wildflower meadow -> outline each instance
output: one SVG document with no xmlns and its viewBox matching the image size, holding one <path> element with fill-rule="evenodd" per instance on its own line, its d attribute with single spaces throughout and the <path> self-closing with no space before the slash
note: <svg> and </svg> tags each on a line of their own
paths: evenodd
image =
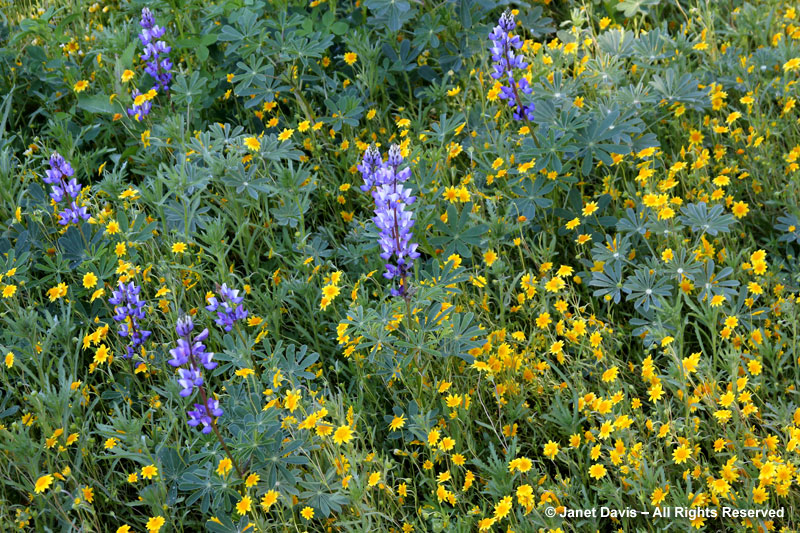
<svg viewBox="0 0 800 533">
<path fill-rule="evenodd" d="M 477 0 L 0 0 L 0 531 L 74 533 L 447 532 L 797 531 L 800 521 L 800 5 L 790 0 L 532 0 L 524 2 Z"/>
</svg>

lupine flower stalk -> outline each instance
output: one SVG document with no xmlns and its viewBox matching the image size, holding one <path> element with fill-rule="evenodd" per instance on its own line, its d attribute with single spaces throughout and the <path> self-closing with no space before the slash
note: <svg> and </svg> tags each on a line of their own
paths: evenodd
<svg viewBox="0 0 800 533">
<path fill-rule="evenodd" d="M 362 174 L 365 183 L 360 188 L 365 192 L 371 189 L 376 208 L 373 220 L 380 230 L 379 243 L 382 249 L 381 258 L 386 260 L 384 277 L 388 279 L 399 279 L 399 288 L 392 288 L 391 292 L 393 296 L 409 296 L 407 278 L 413 265 L 413 261 L 421 255 L 417 251 L 418 244 L 411 242 L 414 234 L 410 231 L 414 224 L 413 212 L 406 210 L 416 199 L 409 188 L 402 185 L 411 175 L 410 167 L 400 169 L 403 159 L 399 146 L 393 145 L 389 151 L 387 161 L 383 162 L 380 154 L 374 146 L 370 146 L 365 152 L 362 162 L 358 167 Z"/>
<path fill-rule="evenodd" d="M 127 110 L 130 116 L 134 116 L 138 119 L 149 114 L 152 106 L 151 100 L 159 90 L 167 93 L 170 89 L 169 85 L 172 79 L 171 70 L 173 66 L 171 59 L 168 55 L 172 48 L 160 39 L 166 34 L 166 29 L 156 24 L 155 19 L 151 11 L 146 7 L 142 9 L 140 24 L 142 30 L 138 36 L 144 47 L 143 51 L 140 55 L 141 60 L 146 62 L 145 72 L 155 80 L 155 84 L 149 92 L 144 94 L 136 89 L 132 94 L 134 101 L 133 107 Z"/>
<path fill-rule="evenodd" d="M 243 297 L 238 296 L 239 290 L 230 289 L 224 284 L 218 289 L 220 294 L 218 299 L 215 295 L 208 300 L 209 304 L 206 308 L 209 311 L 217 313 L 216 325 L 224 328 L 226 332 L 230 332 L 235 322 L 246 318 L 248 313 L 241 304 Z"/>
<path fill-rule="evenodd" d="M 193 403 L 194 409 L 188 411 L 188 426 L 193 427 L 202 426 L 201 433 L 206 434 L 213 432 L 235 467 L 240 479 L 244 478 L 243 473 L 222 437 L 215 420 L 224 414 L 218 400 L 208 394 L 202 372 L 204 370 L 212 370 L 217 367 L 217 363 L 212 361 L 214 353 L 207 351 L 204 342 L 210 333 L 207 328 L 193 336 L 194 324 L 191 315 L 185 315 L 178 319 L 176 329 L 178 335 L 177 346 L 169 351 L 172 358 L 167 362 L 172 366 L 178 368 L 178 383 L 182 388 L 179 394 L 183 397 L 190 397 L 196 388 L 200 397 L 200 403 Z"/>
<path fill-rule="evenodd" d="M 516 26 L 514 17 L 510 10 L 506 10 L 500 18 L 498 24 L 489 35 L 492 44 L 490 49 L 494 63 L 491 77 L 505 82 L 498 97 L 508 101 L 508 105 L 514 108 L 513 116 L 515 120 L 533 120 L 535 107 L 533 103 L 527 105 L 523 104 L 520 93 L 528 94 L 532 93 L 532 88 L 525 77 L 520 77 L 519 83 L 515 82 L 514 69 L 525 70 L 529 65 L 524 62 L 521 55 L 516 55 L 515 50 L 521 49 L 523 42 L 518 35 L 510 35 Z"/>
<path fill-rule="evenodd" d="M 50 198 L 58 204 L 67 199 L 67 206 L 59 212 L 59 224 L 64 226 L 70 223 L 77 223 L 81 220 L 88 220 L 90 216 L 85 206 L 78 206 L 76 201 L 81 191 L 82 187 L 73 176 L 75 171 L 70 164 L 56 151 L 51 156 L 49 162 L 51 168 L 45 171 L 44 182 L 52 186 Z"/>
<path fill-rule="evenodd" d="M 131 339 L 126 348 L 126 354 L 122 356 L 127 359 L 133 357 L 140 349 L 145 340 L 151 335 L 151 331 L 141 328 L 140 323 L 145 317 L 145 302 L 140 299 L 139 294 L 142 289 L 133 282 L 126 284 L 120 281 L 117 290 L 113 291 L 108 303 L 114 306 L 115 313 L 112 318 L 120 324 L 117 332 L 120 336 Z"/>
<path fill-rule="evenodd" d="M 182 388 L 179 394 L 183 397 L 189 397 L 197 387 L 201 393 L 202 403 L 193 405 L 196 409 L 188 412 L 190 418 L 188 424 L 193 427 L 203 426 L 202 432 L 208 435 L 212 430 L 213 417 L 218 417 L 222 415 L 223 411 L 216 400 L 209 400 L 203 386 L 204 382 L 201 367 L 212 371 L 217 365 L 212 359 L 214 354 L 207 351 L 203 341 L 209 336 L 209 329 L 205 329 L 196 336 L 192 335 L 194 324 L 191 316 L 187 315 L 178 319 L 176 330 L 179 336 L 176 347 L 170 350 L 171 359 L 167 362 L 174 367 L 178 368 L 178 382 Z"/>
</svg>

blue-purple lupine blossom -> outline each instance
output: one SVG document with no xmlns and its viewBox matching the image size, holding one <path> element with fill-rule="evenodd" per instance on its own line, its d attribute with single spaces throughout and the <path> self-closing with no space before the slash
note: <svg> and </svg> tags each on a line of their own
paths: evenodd
<svg viewBox="0 0 800 533">
<path fill-rule="evenodd" d="M 379 243 L 382 249 L 381 258 L 387 261 L 384 277 L 388 279 L 399 278 L 399 288 L 392 288 L 391 292 L 392 296 L 404 296 L 408 295 L 407 279 L 414 260 L 421 255 L 416 251 L 418 244 L 410 242 L 413 237 L 411 230 L 414 224 L 413 212 L 405 210 L 406 206 L 412 205 L 416 199 L 409 188 L 402 185 L 411 175 L 410 167 L 400 169 L 403 159 L 399 146 L 394 145 L 389 149 L 388 160 L 384 163 L 379 152 L 374 146 L 370 146 L 365 152 L 362 162 L 358 167 L 362 174 L 365 183 L 360 188 L 365 192 L 371 189 L 376 208 L 373 220 L 380 230 Z"/>
<path fill-rule="evenodd" d="M 145 70 L 156 82 L 152 89 L 156 91 L 161 90 L 168 93 L 172 75 L 171 70 L 173 66 L 172 62 L 168 55 L 172 48 L 161 39 L 167 31 L 164 27 L 156 25 L 154 16 L 150 10 L 146 7 L 142 9 L 140 24 L 142 30 L 138 36 L 144 47 L 143 51 L 140 55 L 141 60 L 146 62 Z M 152 104 L 148 99 L 139 105 L 134 104 L 128 111 L 128 115 L 140 118 L 149 114 Z M 137 90 L 133 90 L 132 96 L 135 102 L 137 96 L 143 94 Z"/>
<path fill-rule="evenodd" d="M 66 225 L 70 223 L 77 223 L 81 220 L 88 220 L 90 216 L 85 206 L 78 206 L 76 200 L 80 193 L 82 187 L 73 176 L 75 171 L 70 164 L 57 151 L 51 155 L 49 162 L 51 168 L 45 171 L 44 182 L 52 186 L 50 197 L 58 204 L 68 197 L 67 201 L 68 205 L 59 212 L 59 225 Z"/>
<path fill-rule="evenodd" d="M 154 88 L 163 90 L 165 92 L 169 92 L 169 84 L 172 78 L 171 70 L 173 66 L 171 60 L 167 55 L 171 52 L 171 48 L 161 38 L 166 32 L 165 28 L 155 24 L 155 20 L 151 11 L 145 7 L 142 11 L 142 15 L 140 23 L 142 30 L 139 37 L 144 47 L 144 51 L 139 57 L 147 63 L 145 71 L 156 80 L 157 84 Z"/>
<path fill-rule="evenodd" d="M 195 386 L 199 389 L 203 404 L 194 403 L 195 410 L 188 411 L 189 418 L 188 423 L 192 428 L 203 424 L 202 432 L 207 434 L 212 431 L 213 420 L 208 412 L 214 417 L 220 417 L 224 412 L 219 406 L 219 402 L 213 398 L 209 398 L 203 386 L 204 382 L 201 366 L 207 370 L 213 370 L 218 364 L 212 361 L 213 353 L 207 351 L 203 343 L 209 334 L 209 330 L 205 329 L 197 335 L 193 337 L 194 323 L 192 317 L 187 315 L 178 319 L 176 330 L 179 336 L 176 347 L 170 350 L 171 359 L 167 362 L 174 367 L 184 367 L 178 369 L 179 376 L 177 381 L 182 388 L 179 394 L 183 397 L 188 397 L 194 392 Z"/>
<path fill-rule="evenodd" d="M 519 36 L 510 34 L 516 26 L 513 14 L 507 9 L 500 18 L 497 26 L 495 26 L 489 37 L 492 42 L 491 50 L 494 72 L 490 73 L 493 78 L 505 82 L 498 97 L 508 101 L 508 105 L 514 108 L 513 116 L 515 120 L 533 120 L 535 107 L 533 103 L 524 106 L 521 98 L 520 91 L 525 94 L 531 94 L 532 88 L 525 77 L 521 77 L 518 86 L 513 74 L 514 69 L 525 70 L 529 65 L 524 62 L 521 55 L 516 55 L 515 50 L 521 49 L 523 42 Z"/>
<path fill-rule="evenodd" d="M 226 332 L 231 331 L 235 322 L 246 318 L 248 313 L 241 304 L 243 297 L 238 296 L 239 290 L 230 289 L 224 283 L 219 289 L 219 299 L 215 296 L 209 298 L 209 305 L 205 307 L 209 311 L 218 313 L 215 322 L 217 325 L 224 328 Z"/>
<path fill-rule="evenodd" d="M 126 348 L 127 352 L 124 358 L 131 358 L 139 349 L 147 338 L 151 335 L 151 331 L 141 329 L 139 322 L 145 319 L 145 302 L 140 299 L 139 294 L 142 289 L 133 282 L 126 284 L 120 281 L 117 290 L 113 291 L 108 303 L 114 306 L 115 313 L 112 318 L 119 323 L 118 334 L 131 340 Z"/>
<path fill-rule="evenodd" d="M 192 427 L 195 427 L 201 424 L 203 425 L 202 433 L 207 434 L 212 431 L 213 417 L 218 417 L 222 415 L 223 411 L 219 406 L 219 401 L 213 398 L 207 398 L 208 409 L 205 405 L 197 403 L 194 404 L 195 410 L 188 411 L 189 418 L 188 425 Z"/>
<path fill-rule="evenodd" d="M 130 116 L 138 117 L 137 120 L 149 114 L 152 108 L 152 100 L 145 98 L 142 103 L 138 105 L 135 103 L 138 97 L 142 95 L 142 94 L 138 89 L 134 89 L 131 94 L 134 104 L 127 111 Z"/>
</svg>

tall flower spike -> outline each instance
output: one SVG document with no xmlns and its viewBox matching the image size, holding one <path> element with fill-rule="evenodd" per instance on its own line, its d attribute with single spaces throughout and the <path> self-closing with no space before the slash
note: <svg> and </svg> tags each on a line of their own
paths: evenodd
<svg viewBox="0 0 800 533">
<path fill-rule="evenodd" d="M 166 28 L 156 25 L 154 15 L 146 6 L 141 13 L 140 25 L 142 29 L 138 37 L 144 47 L 143 51 L 140 55 L 141 60 L 145 62 L 145 72 L 155 80 L 155 84 L 149 92 L 142 93 L 137 89 L 132 90 L 133 106 L 127 110 L 128 115 L 134 117 L 139 120 L 150 113 L 152 106 L 152 100 L 159 90 L 165 92 L 169 91 L 172 78 L 171 70 L 174 65 L 168 55 L 171 51 L 171 47 L 161 39 L 166 33 Z"/>
<path fill-rule="evenodd" d="M 90 216 L 85 206 L 78 206 L 77 199 L 81 191 L 82 187 L 73 176 L 75 171 L 70 164 L 58 152 L 54 152 L 49 159 L 50 168 L 46 170 L 43 181 L 52 187 L 50 198 L 58 205 L 67 198 L 67 206 L 59 212 L 59 224 L 63 226 L 72 223 L 77 223 L 81 220 L 88 220 Z"/>
<path fill-rule="evenodd" d="M 169 353 L 173 357 L 167 362 L 174 367 L 184 367 L 178 369 L 178 383 L 181 387 L 180 397 L 188 397 L 192 395 L 195 388 L 199 389 L 204 404 L 194 404 L 196 409 L 188 412 L 189 417 L 188 424 L 193 427 L 203 424 L 203 433 L 209 433 L 213 430 L 211 416 L 218 417 L 222 415 L 223 411 L 216 400 L 209 398 L 204 386 L 205 384 L 201 367 L 212 371 L 217 365 L 212 359 L 213 353 L 207 351 L 203 342 L 208 337 L 209 331 L 205 329 L 197 335 L 193 337 L 194 323 L 191 315 L 186 315 L 179 318 L 176 325 L 176 331 L 179 336 L 176 348 L 171 349 Z"/>
<path fill-rule="evenodd" d="M 508 101 L 508 105 L 514 108 L 513 116 L 515 120 L 533 120 L 535 107 L 533 103 L 526 105 L 522 102 L 521 93 L 528 94 L 532 93 L 532 88 L 525 77 L 521 77 L 518 84 L 515 79 L 514 74 L 515 69 L 525 70 L 529 65 L 524 62 L 521 55 L 515 54 L 515 50 L 521 49 L 523 42 L 518 35 L 510 35 L 517 25 L 510 10 L 506 10 L 500 18 L 489 37 L 492 42 L 490 49 L 494 63 L 491 75 L 496 80 L 504 81 L 499 97 Z"/>
<path fill-rule="evenodd" d="M 421 255 L 417 251 L 418 244 L 411 242 L 414 234 L 410 231 L 415 222 L 411 211 L 407 211 L 406 207 L 412 205 L 417 197 L 411 196 L 411 190 L 401 184 L 409 179 L 411 172 L 410 168 L 399 169 L 404 161 L 399 146 L 394 145 L 390 148 L 386 163 L 381 161 L 380 154 L 375 147 L 370 146 L 365 152 L 360 169 L 365 183 L 361 187 L 363 192 L 371 189 L 376 208 L 373 220 L 380 230 L 379 241 L 382 252 L 379 256 L 386 261 L 384 277 L 388 279 L 399 278 L 399 287 L 391 290 L 392 296 L 404 296 L 408 294 L 407 278 L 413 265 L 413 261 Z"/>
<path fill-rule="evenodd" d="M 120 281 L 117 290 L 113 291 L 108 303 L 114 306 L 115 313 L 112 318 L 120 324 L 118 328 L 118 335 L 130 339 L 124 358 L 130 358 L 137 353 L 144 342 L 151 335 L 151 331 L 142 329 L 139 322 L 145 319 L 145 302 L 138 298 L 141 288 L 133 282 L 126 284 Z"/>
<path fill-rule="evenodd" d="M 173 64 L 167 55 L 172 49 L 160 38 L 165 35 L 166 29 L 155 24 L 154 16 L 148 8 L 143 8 L 140 23 L 142 30 L 139 37 L 145 49 L 140 56 L 143 61 L 147 62 L 145 70 L 156 82 L 154 89 L 168 92 L 172 75 L 170 71 Z"/>
<path fill-rule="evenodd" d="M 248 313 L 241 304 L 243 297 L 238 296 L 239 291 L 227 287 L 227 284 L 223 284 L 219 289 L 219 299 L 215 296 L 208 299 L 209 305 L 205 307 L 209 311 L 217 313 L 216 324 L 224 328 L 226 332 L 231 331 L 235 322 L 243 319 L 247 317 Z"/>
</svg>

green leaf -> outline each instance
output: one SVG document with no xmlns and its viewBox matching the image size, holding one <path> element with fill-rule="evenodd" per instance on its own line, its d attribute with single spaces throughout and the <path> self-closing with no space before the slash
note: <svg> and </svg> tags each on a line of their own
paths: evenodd
<svg viewBox="0 0 800 533">
<path fill-rule="evenodd" d="M 343 35 L 348 32 L 349 27 L 346 22 L 340 21 L 330 26 L 330 29 L 333 34 L 339 36 Z"/>
<path fill-rule="evenodd" d="M 109 102 L 109 98 L 107 95 L 100 94 L 88 96 L 78 98 L 77 106 L 79 108 L 92 113 L 114 113 L 116 108 Z"/>
<path fill-rule="evenodd" d="M 123 52 L 120 61 L 123 68 L 126 68 L 132 64 L 133 58 L 136 50 L 137 44 L 140 41 L 137 39 L 133 39 Z"/>
<path fill-rule="evenodd" d="M 626 18 L 630 18 L 639 13 L 648 14 L 650 6 L 658 5 L 659 0 L 624 0 L 615 6 L 618 11 L 622 11 Z"/>
<path fill-rule="evenodd" d="M 470 8 L 472 4 L 472 0 L 460 0 L 459 7 L 459 14 L 462 25 L 465 29 L 469 29 L 472 25 L 472 17 L 470 12 Z"/>
<path fill-rule="evenodd" d="M 436 226 L 442 235 L 429 239 L 432 244 L 439 247 L 445 247 L 444 258 L 456 252 L 463 257 L 472 258 L 471 246 L 480 245 L 483 236 L 488 230 L 488 226 L 481 224 L 470 225 L 469 216 L 473 205 L 469 203 L 463 206 L 460 215 L 454 206 L 450 205 L 447 210 L 448 225 L 437 219 Z"/>
</svg>

